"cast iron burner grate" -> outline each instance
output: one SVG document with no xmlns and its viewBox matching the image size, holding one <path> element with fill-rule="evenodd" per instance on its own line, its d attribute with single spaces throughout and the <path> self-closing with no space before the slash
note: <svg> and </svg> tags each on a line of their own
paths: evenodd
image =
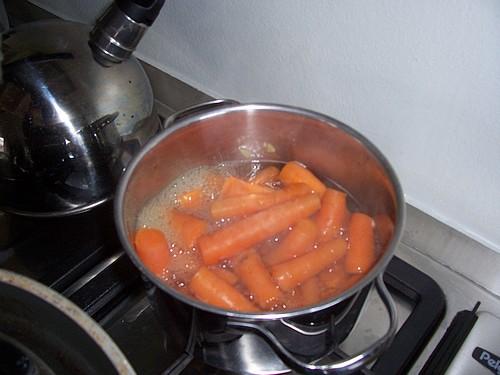
<svg viewBox="0 0 500 375">
<path fill-rule="evenodd" d="M 233 374 L 229 372 L 211 367 L 192 357 L 197 345 L 188 342 L 189 335 L 187 328 L 191 318 L 180 311 L 160 311 L 163 319 L 158 319 L 157 311 L 152 307 L 150 301 L 154 301 L 155 288 L 149 288 L 149 298 L 144 295 L 142 285 L 135 290 L 131 290 L 126 298 L 102 319 L 101 323 L 125 353 L 138 373 L 155 375 L 180 374 Z M 434 332 L 444 314 L 446 304 L 444 295 L 441 289 L 433 279 L 395 256 L 391 261 L 384 275 L 384 280 L 391 294 L 408 302 L 412 307 L 412 311 L 398 331 L 392 344 L 386 352 L 375 362 L 371 368 L 359 372 L 365 374 L 404 374 L 409 370 Z M 128 259 L 124 256 L 105 272 L 109 272 L 114 267 L 123 267 L 123 262 L 128 263 Z M 336 353 L 340 359 L 342 353 Z M 177 361 L 177 366 L 171 366 Z M 167 371 L 175 367 L 174 371 Z"/>
<path fill-rule="evenodd" d="M 64 294 L 88 313 L 104 327 L 122 350 L 139 375 L 162 375 L 175 361 L 184 359 L 187 365 L 182 374 L 230 374 L 221 370 L 210 368 L 196 359 L 190 360 L 190 353 L 185 353 L 189 332 L 190 317 L 182 311 L 162 311 L 163 316 L 158 320 L 158 310 L 153 307 L 155 288 L 146 282 L 146 287 L 139 273 L 119 246 L 114 230 L 111 207 L 105 207 L 77 217 L 49 221 L 27 220 L 20 225 L 12 225 L 8 234 L 12 241 L 0 249 L 0 266 L 31 277 Z M 444 314 L 445 298 L 439 286 L 430 277 L 396 257 L 392 259 L 384 275 L 384 279 L 391 294 L 412 306 L 411 313 L 398 331 L 392 344 L 371 368 L 362 373 L 387 375 L 406 373 L 432 335 Z"/>
</svg>

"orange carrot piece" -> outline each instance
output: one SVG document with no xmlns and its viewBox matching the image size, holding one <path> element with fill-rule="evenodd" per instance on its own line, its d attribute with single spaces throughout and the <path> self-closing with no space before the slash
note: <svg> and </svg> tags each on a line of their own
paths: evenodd
<svg viewBox="0 0 500 375">
<path fill-rule="evenodd" d="M 207 222 L 191 215 L 183 213 L 176 209 L 171 209 L 169 217 L 170 221 L 169 222 L 170 226 L 175 233 L 180 246 L 185 249 L 188 249 L 194 247 L 198 238 L 207 232 L 208 224 Z"/>
<path fill-rule="evenodd" d="M 136 251 L 139 257 L 146 267 L 160 277 L 170 262 L 169 245 L 163 233 L 159 230 L 151 228 L 141 228 L 136 232 L 134 242 Z"/>
<path fill-rule="evenodd" d="M 291 291 L 285 294 L 284 307 L 285 305 L 287 310 L 292 309 L 300 308 L 305 306 L 306 304 L 304 300 L 302 292 L 302 288 L 296 288 Z"/>
<path fill-rule="evenodd" d="M 330 269 L 322 271 L 319 275 L 319 279 L 323 285 L 327 288 L 332 289 L 337 289 L 344 283 L 346 279 L 348 279 L 350 275 L 345 270 L 344 266 L 342 264 L 338 264 Z"/>
<path fill-rule="evenodd" d="M 274 265 L 283 262 L 301 255 L 305 253 L 312 248 L 318 234 L 318 228 L 314 221 L 307 219 L 299 221 L 285 237 L 277 248 L 265 255 L 264 258 L 265 262 L 270 265 Z"/>
<path fill-rule="evenodd" d="M 338 295 L 348 289 L 358 281 L 365 275 L 361 274 L 351 274 L 347 273 L 342 265 L 340 265 L 335 267 L 332 271 L 324 271 L 319 274 L 319 278 L 322 285 L 326 288 L 325 291 L 327 294 L 322 294 L 322 298 L 331 297 Z"/>
<path fill-rule="evenodd" d="M 269 166 L 259 171 L 250 181 L 251 183 L 256 184 L 262 185 L 273 181 L 276 180 L 280 172 L 280 171 L 277 167 L 273 166 Z"/>
<path fill-rule="evenodd" d="M 239 280 L 237 276 L 231 271 L 225 268 L 215 267 L 210 268 L 210 270 L 216 274 L 219 277 L 227 282 L 232 285 L 235 285 L 238 281 Z"/>
<path fill-rule="evenodd" d="M 218 219 L 238 216 L 242 216 L 256 212 L 274 205 L 276 200 L 275 193 L 259 193 L 257 194 L 250 194 L 238 196 L 234 196 L 214 201 L 210 208 L 210 212 L 212 217 L 217 220 Z"/>
<path fill-rule="evenodd" d="M 316 217 L 316 222 L 319 228 L 319 242 L 324 242 L 340 236 L 345 220 L 347 214 L 346 197 L 346 193 L 333 189 L 326 189 L 326 190 L 322 198 L 322 206 Z"/>
<path fill-rule="evenodd" d="M 349 223 L 349 232 L 348 236 L 349 240 L 349 247 L 345 261 L 345 268 L 348 273 L 366 273 L 376 261 L 376 257 L 374 243 L 374 223 L 371 217 L 362 213 L 353 213 Z"/>
<path fill-rule="evenodd" d="M 212 200 L 217 197 L 220 193 L 224 184 L 226 177 L 218 173 L 214 172 L 210 172 L 204 177 L 203 188 L 204 194 L 206 200 Z"/>
<path fill-rule="evenodd" d="M 378 240 L 382 247 L 387 246 L 392 237 L 394 233 L 394 223 L 388 215 L 383 214 L 379 214 L 374 217 L 375 225 L 375 232 L 377 236 Z"/>
<path fill-rule="evenodd" d="M 326 190 L 326 186 L 309 170 L 300 163 L 295 161 L 291 161 L 286 164 L 281 170 L 279 175 L 279 179 L 285 184 L 298 183 L 304 183 L 308 185 L 313 191 L 322 196 Z"/>
<path fill-rule="evenodd" d="M 346 251 L 346 242 L 342 239 L 335 239 L 321 244 L 318 248 L 299 257 L 277 265 L 273 266 L 271 270 L 272 275 L 282 290 L 289 291 L 307 280 L 323 270 L 331 266 L 345 255 Z"/>
<path fill-rule="evenodd" d="M 321 300 L 321 285 L 318 277 L 312 277 L 304 282 L 300 287 L 301 291 L 302 299 L 305 305 L 311 305 L 315 304 Z"/>
<path fill-rule="evenodd" d="M 270 207 L 277 204 L 281 203 L 296 197 L 310 193 L 309 188 L 304 184 L 293 184 L 285 189 L 274 191 L 270 193 L 255 193 L 224 198 L 214 201 L 210 209 L 211 215 L 214 219 L 219 219 L 223 218 L 248 215 Z"/>
<path fill-rule="evenodd" d="M 208 173 L 204 180 L 204 187 L 207 188 L 212 191 L 213 190 L 221 190 L 226 178 L 222 175 L 218 173 L 214 172 L 209 172 L 211 173 Z"/>
<path fill-rule="evenodd" d="M 309 194 L 274 206 L 249 216 L 226 226 L 212 233 L 200 237 L 198 241 L 198 245 L 204 261 L 208 265 L 215 264 L 224 259 L 229 258 L 244 250 L 249 248 L 270 237 L 277 234 L 292 225 L 316 212 L 320 207 L 320 200 L 318 196 L 313 194 Z"/>
<path fill-rule="evenodd" d="M 283 295 L 269 273 L 269 271 L 258 254 L 254 250 L 248 254 L 246 258 L 241 261 L 235 269 L 236 273 L 242 282 L 254 297 L 257 304 L 264 309 L 268 309 L 277 303 L 283 300 Z"/>
<path fill-rule="evenodd" d="M 201 207 L 205 201 L 205 195 L 203 189 L 200 187 L 183 193 L 179 195 L 177 199 L 180 207 L 184 209 L 197 209 Z"/>
<path fill-rule="evenodd" d="M 255 305 L 234 287 L 207 268 L 202 266 L 191 280 L 189 287 L 194 296 L 201 301 L 214 306 L 227 309 L 245 312 L 251 312 L 258 311 Z"/>
<path fill-rule="evenodd" d="M 254 193 L 269 193 L 274 191 L 273 189 L 265 186 L 253 184 L 235 177 L 231 176 L 226 178 L 222 187 L 221 192 L 219 198 L 224 198 L 237 196 Z"/>
</svg>

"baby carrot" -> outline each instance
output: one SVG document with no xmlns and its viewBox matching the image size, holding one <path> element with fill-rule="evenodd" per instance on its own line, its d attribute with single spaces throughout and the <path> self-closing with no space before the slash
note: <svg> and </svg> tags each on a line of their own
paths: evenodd
<svg viewBox="0 0 500 375">
<path fill-rule="evenodd" d="M 377 236 L 379 242 L 383 247 L 387 246 L 393 235 L 394 231 L 394 223 L 388 215 L 383 214 L 379 214 L 374 217 L 375 227 L 375 232 Z"/>
<path fill-rule="evenodd" d="M 273 193 L 259 193 L 257 194 L 250 194 L 238 196 L 234 196 L 214 201 L 210 208 L 210 212 L 212 217 L 217 220 L 218 219 L 230 217 L 241 216 L 259 211 L 274 205 L 276 201 L 276 198 Z"/>
<path fill-rule="evenodd" d="M 257 304 L 264 309 L 268 309 L 283 299 L 283 295 L 269 273 L 269 271 L 262 261 L 259 255 L 254 250 L 248 254 L 246 258 L 241 261 L 235 269 L 236 273 L 242 282 L 254 297 Z"/>
<path fill-rule="evenodd" d="M 253 184 L 235 177 L 231 176 L 226 178 L 222 187 L 220 195 L 220 198 L 224 198 L 238 196 L 253 193 L 267 193 L 275 191 L 272 188 L 260 185 Z"/>
<path fill-rule="evenodd" d="M 321 196 L 325 193 L 326 187 L 313 173 L 301 164 L 295 161 L 291 161 L 286 164 L 280 171 L 279 178 L 285 185 L 293 183 L 304 183 L 308 185 L 312 190 Z"/>
<path fill-rule="evenodd" d="M 172 209 L 169 216 L 170 222 L 169 221 L 170 226 L 175 233 L 180 246 L 185 249 L 188 249 L 194 247 L 198 238 L 202 235 L 206 233 L 208 225 L 205 221 L 191 215 L 183 213 L 176 209 Z"/>
<path fill-rule="evenodd" d="M 270 193 L 255 193 L 224 198 L 214 201 L 210 208 L 211 216 L 215 219 L 219 219 L 228 217 L 243 216 L 256 212 L 286 201 L 298 196 L 304 195 L 310 193 L 309 188 L 304 184 L 294 184 L 284 189 L 274 191 Z"/>
<path fill-rule="evenodd" d="M 227 282 L 232 285 L 235 285 L 238 281 L 238 277 L 231 271 L 227 269 L 218 267 L 213 267 L 209 269 L 216 274 L 219 277 Z"/>
<path fill-rule="evenodd" d="M 348 274 L 342 265 L 338 266 L 336 265 L 334 269 L 331 272 L 330 270 L 324 271 L 319 274 L 319 278 L 321 283 L 326 289 L 328 298 L 339 294 L 346 290 L 353 285 L 358 281 L 365 275 L 361 274 Z"/>
<path fill-rule="evenodd" d="M 189 287 L 194 296 L 202 302 L 219 307 L 238 311 L 249 312 L 257 311 L 258 309 L 241 293 L 235 288 L 206 267 L 202 266 L 192 278 Z"/>
<path fill-rule="evenodd" d="M 349 223 L 349 231 L 348 235 L 349 247 L 345 261 L 345 268 L 348 273 L 366 273 L 376 261 L 376 257 L 374 243 L 374 223 L 371 217 L 362 213 L 353 213 Z"/>
<path fill-rule="evenodd" d="M 169 245 L 163 233 L 159 230 L 151 228 L 141 228 L 136 232 L 134 242 L 136 251 L 139 257 L 147 268 L 160 277 L 170 262 Z"/>
<path fill-rule="evenodd" d="M 305 305 L 311 305 L 315 304 L 321 300 L 321 285 L 317 277 L 312 277 L 304 282 L 300 287 L 301 291 L 302 299 Z"/>
<path fill-rule="evenodd" d="M 220 192 L 225 181 L 226 177 L 218 173 L 214 172 L 210 172 L 205 176 L 203 184 L 203 189 L 205 193 L 206 197 L 213 198 L 216 194 Z"/>
<path fill-rule="evenodd" d="M 272 275 L 282 290 L 289 291 L 307 280 L 323 270 L 331 266 L 345 255 L 346 251 L 346 242 L 342 239 L 334 239 L 320 245 L 317 249 L 307 253 L 299 257 L 277 265 L 273 266 L 271 270 Z"/>
<path fill-rule="evenodd" d="M 326 189 L 326 190 L 322 198 L 322 206 L 315 219 L 319 229 L 319 242 L 323 242 L 340 236 L 343 224 L 347 213 L 346 198 L 346 193 L 332 189 Z"/>
<path fill-rule="evenodd" d="M 342 264 L 338 264 L 330 269 L 322 271 L 319 275 L 319 279 L 323 285 L 327 288 L 332 289 L 337 289 L 344 283 L 346 279 L 348 279 L 350 275 L 346 272 L 344 267 Z"/>
<path fill-rule="evenodd" d="M 185 192 L 179 195 L 177 199 L 180 207 L 186 209 L 195 209 L 200 208 L 203 204 L 205 200 L 204 192 L 202 188 L 198 188 Z"/>
<path fill-rule="evenodd" d="M 277 234 L 292 225 L 316 212 L 320 207 L 320 200 L 318 196 L 314 194 L 308 194 L 271 207 L 265 210 L 256 213 L 224 227 L 212 233 L 200 237 L 198 241 L 198 245 L 204 261 L 208 265 L 215 264 L 224 259 L 229 258 L 246 249 L 272 236 Z"/>
<path fill-rule="evenodd" d="M 262 185 L 273 181 L 276 180 L 280 172 L 280 171 L 277 167 L 273 166 L 269 166 L 259 171 L 250 181 L 251 183 L 256 184 Z"/>
<path fill-rule="evenodd" d="M 296 257 L 303 254 L 312 248 L 316 239 L 318 232 L 318 228 L 314 221 L 307 219 L 303 219 L 296 224 L 292 229 L 284 238 L 278 247 L 264 256 L 265 262 L 270 265 L 274 265 Z"/>
<path fill-rule="evenodd" d="M 301 288 L 296 288 L 285 294 L 284 306 L 286 306 L 286 309 L 296 309 L 305 306 L 306 304 L 303 297 Z"/>
</svg>

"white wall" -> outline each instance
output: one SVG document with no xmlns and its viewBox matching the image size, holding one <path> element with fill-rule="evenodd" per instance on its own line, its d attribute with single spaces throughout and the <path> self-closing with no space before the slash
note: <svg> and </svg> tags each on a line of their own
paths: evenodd
<svg viewBox="0 0 500 375">
<path fill-rule="evenodd" d="M 208 93 L 243 101 L 276 102 L 298 105 L 326 113 L 345 122 L 363 133 L 385 153 L 401 178 L 408 202 L 500 252 L 500 0 L 429 0 L 409 1 L 387 0 L 280 0 L 263 1 L 225 0 L 167 0 L 161 15 L 140 46 L 138 55 L 148 62 Z M 61 16 L 91 23 L 107 0 L 32 0 Z"/>
</svg>

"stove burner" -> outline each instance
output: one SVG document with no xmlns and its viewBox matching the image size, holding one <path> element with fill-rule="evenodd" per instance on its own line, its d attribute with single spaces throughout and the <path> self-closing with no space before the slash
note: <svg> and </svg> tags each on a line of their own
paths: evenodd
<svg viewBox="0 0 500 375">
<path fill-rule="evenodd" d="M 191 314 L 174 302 L 158 302 L 157 292 L 152 285 L 141 277 L 126 255 L 120 249 L 113 226 L 111 207 L 103 207 L 83 215 L 59 221 L 28 221 L 18 225 L 17 220 L 11 224 L 14 241 L 0 249 L 0 266 L 31 277 L 61 292 L 82 308 L 101 324 L 122 350 L 138 374 L 150 375 L 167 374 L 227 374 L 231 373 L 208 365 L 201 358 L 205 358 L 207 363 L 217 364 L 212 358 L 211 345 L 200 345 L 201 339 L 195 334 L 199 326 L 192 325 Z M 400 259 L 393 257 L 384 275 L 384 280 L 390 292 L 412 306 L 412 312 L 398 331 L 391 346 L 379 358 L 370 369 L 360 373 L 381 374 L 398 374 L 407 372 L 433 333 L 444 313 L 445 301 L 443 293 L 437 284 L 429 277 Z M 337 343 L 347 337 L 358 317 L 359 310 L 355 304 L 365 303 L 365 296 L 359 295 L 350 308 L 335 312 L 346 324 L 335 332 Z M 321 343 L 296 345 L 292 339 L 292 347 L 309 358 L 324 354 L 331 341 L 331 332 L 321 332 Z M 247 334 L 238 345 L 244 348 L 253 347 L 251 352 L 266 363 L 270 351 L 266 347 L 261 351 L 256 351 L 253 341 L 261 338 Z M 327 353 L 330 360 L 346 358 L 338 345 L 334 345 L 332 353 Z M 212 341 L 224 341 L 227 337 L 213 337 L 203 337 L 214 346 L 221 345 Z M 230 350 L 225 355 L 233 355 Z"/>
<path fill-rule="evenodd" d="M 218 316 L 195 310 L 163 294 L 153 288 L 151 301 L 154 309 L 158 311 L 157 315 L 168 330 L 168 320 L 161 317 L 169 317 L 168 311 L 173 309 L 173 305 L 184 313 L 176 315 L 191 316 L 184 333 L 189 336 L 184 355 L 168 369 L 163 374 L 176 373 L 188 364 L 188 358 L 201 358 L 204 363 L 217 367 L 238 372 L 253 373 L 260 373 L 264 372 L 281 373 L 289 371 L 265 340 L 260 336 L 241 328 L 242 322 L 221 320 Z M 335 306 L 319 315 L 312 317 L 306 322 L 304 318 L 287 320 L 283 319 L 274 321 L 260 322 L 259 326 L 269 332 L 290 352 L 301 360 L 308 362 L 328 356 L 335 343 L 343 341 L 350 331 L 355 322 L 368 293 L 369 286 L 354 297 Z"/>
<path fill-rule="evenodd" d="M 186 312 L 185 306 L 173 299 L 164 300 L 165 293 L 160 293 L 148 282 L 148 296 L 121 305 L 102 322 L 105 328 L 125 352 L 140 374 L 227 374 L 242 373 L 235 368 L 224 370 L 209 365 L 216 364 L 216 360 L 209 357 L 212 353 L 209 346 L 201 345 L 198 333 L 197 318 L 192 316 L 192 312 Z M 412 312 L 397 333 L 392 344 L 372 366 L 370 370 L 359 372 L 373 374 L 400 374 L 408 371 L 433 333 L 442 318 L 445 308 L 445 300 L 442 290 L 432 279 L 397 257 L 392 259 L 384 275 L 384 280 L 390 292 L 412 305 Z M 281 372 L 276 370 L 283 369 L 283 363 L 276 365 L 271 359 L 276 360 L 276 356 L 265 349 L 261 351 L 262 346 L 260 341 L 255 347 L 255 340 L 262 341 L 260 337 L 247 334 L 239 345 L 245 349 L 244 354 L 258 357 L 261 362 L 269 359 L 268 373 Z M 328 354 L 329 360 L 337 360 L 347 357 L 337 345 L 332 352 Z M 356 316 L 345 317 L 352 325 L 357 318 Z M 235 354 L 228 350 L 224 355 L 231 356 Z M 347 311 L 356 312 L 352 308 Z M 362 304 L 364 299 L 359 298 Z"/>
</svg>

